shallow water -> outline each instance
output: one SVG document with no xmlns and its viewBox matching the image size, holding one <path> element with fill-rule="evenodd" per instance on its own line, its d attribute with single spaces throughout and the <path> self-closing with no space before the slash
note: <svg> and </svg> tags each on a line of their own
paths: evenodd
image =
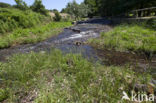
<svg viewBox="0 0 156 103">
<path fill-rule="evenodd" d="M 95 51 L 92 47 L 88 45 L 84 45 L 84 42 L 90 38 L 95 38 L 99 36 L 101 31 L 108 31 L 112 28 L 109 26 L 108 25 L 109 21 L 107 20 L 99 19 L 97 20 L 97 19 L 95 20 L 90 20 L 92 21 L 99 21 L 101 20 L 101 23 L 103 23 L 103 25 L 99 24 L 86 23 L 86 22 L 78 24 L 78 25 L 69 28 L 65 28 L 63 32 L 58 35 L 54 37 L 52 37 L 42 42 L 41 42 L 34 44 L 27 44 L 15 46 L 10 48 L 2 49 L 0 51 L 0 61 L 4 61 L 7 57 L 13 55 L 11 54 L 20 53 L 28 53 L 31 51 L 39 52 L 40 51 L 48 51 L 53 47 L 57 48 L 61 50 L 66 53 L 72 52 L 73 53 L 79 53 L 86 57 L 86 58 L 90 58 L 94 57 L 97 58 L 96 54 L 95 56 Z M 79 30 L 79 32 L 76 31 Z"/>
</svg>

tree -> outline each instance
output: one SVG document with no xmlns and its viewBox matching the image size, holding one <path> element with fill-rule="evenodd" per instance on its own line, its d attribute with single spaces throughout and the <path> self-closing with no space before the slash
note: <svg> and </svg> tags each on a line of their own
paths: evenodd
<svg viewBox="0 0 156 103">
<path fill-rule="evenodd" d="M 23 10 L 27 10 L 28 8 L 27 4 L 22 0 L 15 0 L 16 3 L 15 7 L 20 9 Z"/>
<path fill-rule="evenodd" d="M 49 11 L 56 13 L 54 12 L 58 12 L 58 10 L 57 9 L 54 9 L 52 10 Z"/>
<path fill-rule="evenodd" d="M 98 1 L 100 0 L 84 0 L 84 4 L 85 2 L 86 6 L 87 4 L 91 12 L 92 11 L 91 13 L 90 11 L 88 15 L 91 17 L 97 15 L 98 15 L 99 10 L 97 9 L 99 9 L 98 6 Z"/>
<path fill-rule="evenodd" d="M 128 16 L 129 13 L 134 10 L 146 8 L 153 7 L 155 7 L 156 3 L 156 0 L 84 0 L 84 3 L 89 6 L 92 12 L 91 11 L 90 15 L 94 15 L 109 16 L 114 16 L 123 15 Z M 135 13 L 139 16 L 147 16 L 155 12 L 156 10 L 147 10 L 145 11 L 138 11 Z"/>
<path fill-rule="evenodd" d="M 84 3 L 81 3 L 78 8 L 78 12 L 80 13 L 78 13 L 80 17 L 87 17 L 90 12 L 91 14 L 91 11 L 89 7 L 89 6 Z"/>
<path fill-rule="evenodd" d="M 58 11 L 53 12 L 55 13 L 54 21 L 61 21 L 62 18 Z"/>
<path fill-rule="evenodd" d="M 62 12 L 67 13 L 74 16 L 76 20 L 77 19 L 83 17 L 87 17 L 89 12 L 90 12 L 90 10 L 88 6 L 89 5 L 87 5 L 83 3 L 79 4 L 74 0 L 73 2 L 69 2 L 66 7 L 67 8 L 62 9 Z"/>
<path fill-rule="evenodd" d="M 44 8 L 46 7 L 42 4 L 42 0 L 35 0 L 35 1 L 31 7 L 31 9 L 35 12 L 36 12 L 40 13 L 44 15 L 49 15 L 47 13 L 48 11 Z"/>
</svg>

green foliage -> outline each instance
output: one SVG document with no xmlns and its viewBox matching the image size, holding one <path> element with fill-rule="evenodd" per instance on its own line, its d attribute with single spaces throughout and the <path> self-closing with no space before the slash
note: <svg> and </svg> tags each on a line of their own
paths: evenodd
<svg viewBox="0 0 156 103">
<path fill-rule="evenodd" d="M 22 10 L 27 10 L 28 8 L 27 4 L 22 0 L 15 0 L 15 1 L 17 5 L 13 6 L 15 7 Z"/>
<path fill-rule="evenodd" d="M 44 40 L 49 37 L 53 35 L 55 35 L 61 32 L 64 27 L 66 27 L 71 26 L 71 22 L 50 22 L 49 24 L 36 26 L 31 28 L 27 28 L 25 29 L 19 28 L 15 30 L 11 33 L 10 34 L 2 35 L 0 38 L 0 48 L 5 48 L 13 45 L 27 43 L 33 43 Z"/>
<path fill-rule="evenodd" d="M 27 28 L 32 27 L 38 24 L 40 24 L 44 19 L 45 21 L 45 17 L 37 13 L 35 13 L 29 10 L 30 11 L 22 11 L 17 9 L 11 8 L 13 9 L 1 8 L 0 9 L 0 34 L 4 34 L 4 33 L 13 31 L 14 29 L 21 28 Z"/>
<path fill-rule="evenodd" d="M 61 17 L 62 18 L 59 12 L 57 11 L 53 12 L 55 13 L 54 21 L 61 21 Z"/>
<path fill-rule="evenodd" d="M 116 67 L 112 66 L 110 67 L 93 64 L 89 62 L 80 56 L 71 54 L 63 55 L 59 50 L 54 50 L 49 53 L 35 53 L 15 55 L 11 58 L 6 63 L 2 63 L 1 68 L 0 77 L 5 81 L 3 84 L 5 88 L 10 88 L 10 93 L 8 100 L 13 103 L 21 102 L 21 96 L 27 97 L 27 95 L 22 95 L 28 93 L 26 94 L 33 93 L 30 91 L 38 90 L 34 93 L 36 97 L 34 103 L 52 103 L 54 102 L 59 103 L 90 103 L 94 102 L 109 103 L 116 103 L 121 100 L 122 96 L 122 91 L 128 92 L 134 89 L 134 84 L 137 83 L 144 84 L 148 83 L 150 79 L 148 79 L 146 74 L 141 75 L 137 74 L 137 75 L 127 67 L 121 68 L 123 67 Z"/>
<path fill-rule="evenodd" d="M 62 10 L 62 12 L 67 13 L 75 17 L 76 17 L 76 20 L 78 18 L 87 17 L 89 12 L 91 12 L 87 4 L 86 6 L 84 3 L 79 4 L 74 0 L 74 1 L 67 4 L 66 8 Z"/>
<path fill-rule="evenodd" d="M 84 3 L 90 7 L 88 8 L 92 11 L 90 12 L 89 13 L 90 18 L 91 17 L 97 15 L 98 15 L 99 11 L 98 5 L 97 1 L 99 0 L 84 0 Z"/>
<path fill-rule="evenodd" d="M 42 0 L 35 0 L 35 1 L 31 7 L 31 9 L 35 12 L 36 12 L 40 13 L 44 15 L 49 15 L 47 13 L 48 11 L 44 8 L 46 7 L 42 4 Z"/>
<path fill-rule="evenodd" d="M 11 7 L 11 5 L 6 3 L 0 2 L 0 8 L 6 8 Z"/>
<path fill-rule="evenodd" d="M 8 98 L 8 90 L 4 89 L 1 89 L 0 87 L 0 102 L 1 102 Z"/>
<path fill-rule="evenodd" d="M 156 31 L 144 27 L 142 23 L 142 26 L 135 24 L 123 24 L 116 27 L 111 31 L 106 33 L 102 33 L 100 38 L 98 39 L 96 39 L 90 40 L 90 43 L 95 46 L 98 46 L 98 48 L 109 48 L 118 50 L 123 51 L 133 51 L 141 53 L 149 54 L 156 53 Z"/>
<path fill-rule="evenodd" d="M 84 3 L 88 5 L 89 5 L 90 8 L 92 12 L 89 14 L 93 16 L 94 15 L 109 16 L 119 16 L 117 15 L 127 16 L 128 13 L 129 15 L 129 12 L 134 10 L 146 8 L 153 7 L 156 5 L 156 1 L 154 0 L 128 0 L 130 1 L 124 0 L 84 0 Z M 152 12 L 155 13 L 155 11 L 150 10 L 148 11 L 141 11 L 137 12 L 137 15 L 140 16 L 147 16 L 151 14 Z"/>
</svg>

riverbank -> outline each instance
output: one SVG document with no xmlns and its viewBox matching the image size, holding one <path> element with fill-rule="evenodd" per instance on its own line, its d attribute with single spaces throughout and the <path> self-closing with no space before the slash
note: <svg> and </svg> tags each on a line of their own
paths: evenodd
<svg viewBox="0 0 156 103">
<path fill-rule="evenodd" d="M 151 55 L 156 54 L 156 31 L 152 29 L 147 28 L 141 25 L 133 24 L 122 24 L 115 27 L 115 28 L 108 32 L 102 32 L 100 37 L 95 39 L 91 39 L 89 40 L 89 44 L 90 44 L 94 47 L 98 48 L 99 49 L 106 49 L 106 48 L 111 50 L 122 51 L 128 51 L 137 53 L 142 54 L 146 54 L 148 56 L 153 56 Z"/>
<path fill-rule="evenodd" d="M 45 40 L 46 39 L 52 36 L 59 34 L 61 32 L 62 32 L 65 27 L 68 27 L 72 25 L 71 22 L 50 22 L 50 23 L 42 25 L 37 26 L 30 28 L 22 29 L 20 28 L 15 30 L 11 33 L 3 35 L 0 36 L 0 47 L 1 49 L 4 48 L 21 44 L 34 43 Z"/>
</svg>

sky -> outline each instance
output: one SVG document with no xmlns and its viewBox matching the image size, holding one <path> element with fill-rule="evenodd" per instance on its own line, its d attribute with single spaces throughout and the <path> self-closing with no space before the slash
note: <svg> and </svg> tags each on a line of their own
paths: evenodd
<svg viewBox="0 0 156 103">
<path fill-rule="evenodd" d="M 63 9 L 61 8 L 65 8 L 68 2 L 71 2 L 73 0 L 42 0 L 43 3 L 46 8 L 47 9 L 51 10 L 52 9 L 56 9 L 60 11 Z M 0 2 L 8 3 L 12 5 L 13 5 L 15 4 L 14 0 L 0 0 Z M 36 0 L 22 0 L 24 1 L 29 5 L 30 5 Z M 80 3 L 84 1 L 85 0 L 76 0 L 77 3 Z"/>
</svg>

